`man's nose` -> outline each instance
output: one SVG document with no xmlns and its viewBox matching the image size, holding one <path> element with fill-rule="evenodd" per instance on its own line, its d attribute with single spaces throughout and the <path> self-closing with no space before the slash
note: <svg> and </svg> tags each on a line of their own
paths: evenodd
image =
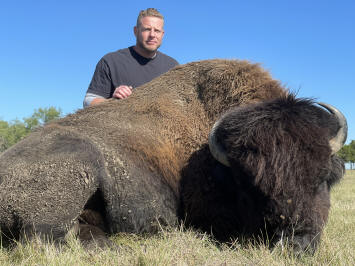
<svg viewBox="0 0 355 266">
<path fill-rule="evenodd" d="M 153 28 L 151 31 L 150 29 L 150 36 L 155 37 L 156 37 L 157 34 Z"/>
</svg>

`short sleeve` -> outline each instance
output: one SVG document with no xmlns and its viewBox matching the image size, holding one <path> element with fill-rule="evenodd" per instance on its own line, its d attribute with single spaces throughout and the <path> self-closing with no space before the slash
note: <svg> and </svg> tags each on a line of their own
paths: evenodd
<svg viewBox="0 0 355 266">
<path fill-rule="evenodd" d="M 112 81 L 109 67 L 103 58 L 97 63 L 96 68 L 93 76 L 87 91 L 87 93 L 92 93 L 101 96 L 105 98 L 110 98 L 111 96 Z"/>
</svg>

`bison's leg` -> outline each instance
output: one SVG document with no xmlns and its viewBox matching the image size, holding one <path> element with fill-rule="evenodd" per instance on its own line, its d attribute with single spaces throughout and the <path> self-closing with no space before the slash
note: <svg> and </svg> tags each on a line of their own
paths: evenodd
<svg viewBox="0 0 355 266">
<path fill-rule="evenodd" d="M 19 231 L 27 238 L 32 238 L 35 234 L 47 239 L 61 240 L 77 220 L 90 196 L 97 190 L 99 177 L 102 170 L 100 156 L 92 144 L 69 132 L 54 130 L 49 130 L 33 134 L 0 156 L 0 224 L 2 231 L 14 236 L 19 236 Z"/>
<path fill-rule="evenodd" d="M 105 232 L 107 231 L 106 224 L 102 216 L 99 212 L 90 209 L 86 209 L 80 214 L 79 219 L 78 232 L 77 232 L 79 240 L 86 249 L 92 249 L 98 247 L 102 248 L 114 246 L 114 242 L 110 241 Z"/>
<path fill-rule="evenodd" d="M 161 175 L 141 165 L 140 162 L 134 161 L 134 163 L 126 168 L 127 175 L 116 176 L 114 182 L 110 182 L 110 179 L 106 179 L 100 183 L 100 188 L 102 189 L 104 201 L 106 205 L 106 218 L 108 225 L 108 232 L 113 233 L 123 232 L 134 233 L 155 233 L 162 226 L 168 225 L 172 226 L 177 224 L 177 207 L 178 203 L 177 196 Z"/>
</svg>

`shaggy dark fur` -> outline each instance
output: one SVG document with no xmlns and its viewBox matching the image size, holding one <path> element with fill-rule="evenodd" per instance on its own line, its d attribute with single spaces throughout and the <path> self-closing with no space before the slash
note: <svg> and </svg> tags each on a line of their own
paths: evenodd
<svg viewBox="0 0 355 266">
<path fill-rule="evenodd" d="M 312 101 L 304 99 L 298 100 L 291 95 L 274 100 L 232 109 L 223 117 L 216 137 L 227 152 L 231 167 L 230 169 L 216 162 L 208 153 L 208 147 L 203 148 L 192 156 L 188 165 L 184 168 L 181 186 L 183 207 L 186 223 L 206 231 L 211 231 L 217 239 L 225 241 L 238 237 L 260 237 L 273 243 L 284 238 L 298 250 L 315 250 L 323 228 L 327 220 L 330 204 L 329 193 L 330 187 L 342 177 L 344 170 L 343 162 L 336 156 L 331 156 L 328 141 L 338 127 L 335 121 L 328 112 L 314 105 Z"/>
<path fill-rule="evenodd" d="M 132 232 L 137 233 L 154 232 L 162 225 L 175 225 L 180 219 L 197 228 L 213 233 L 217 239 L 225 241 L 240 235 L 250 236 L 259 234 L 264 228 L 278 240 L 282 234 L 288 237 L 294 236 L 295 241 L 303 250 L 315 237 L 317 243 L 319 235 L 327 217 L 329 206 L 329 186 L 343 176 L 342 163 L 335 157 L 330 155 L 328 141 L 335 133 L 339 127 L 327 112 L 308 101 L 296 101 L 283 87 L 258 65 L 236 60 L 209 60 L 179 66 L 158 78 L 138 88 L 133 95 L 124 100 L 111 100 L 103 104 L 88 108 L 49 124 L 33 133 L 16 145 L 0 155 L 0 224 L 3 234 L 17 238 L 23 234 L 46 236 L 50 235 L 59 240 L 63 238 L 70 228 L 79 229 L 79 237 L 85 242 L 91 242 L 89 235 L 97 235 L 99 246 L 107 243 L 103 238 L 103 233 Z M 208 134 L 215 121 L 225 112 L 222 130 L 218 134 L 232 164 L 231 168 L 223 167 L 211 157 L 207 144 Z M 243 115 L 234 117 L 234 110 L 242 110 Z"/>
</svg>

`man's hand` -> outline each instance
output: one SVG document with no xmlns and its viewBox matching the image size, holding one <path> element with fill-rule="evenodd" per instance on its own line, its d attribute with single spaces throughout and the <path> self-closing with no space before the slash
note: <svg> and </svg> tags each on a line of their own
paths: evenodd
<svg viewBox="0 0 355 266">
<path fill-rule="evenodd" d="M 123 99 L 129 97 L 132 93 L 132 86 L 122 85 L 120 85 L 120 86 L 116 88 L 112 96 L 114 98 Z"/>
</svg>

